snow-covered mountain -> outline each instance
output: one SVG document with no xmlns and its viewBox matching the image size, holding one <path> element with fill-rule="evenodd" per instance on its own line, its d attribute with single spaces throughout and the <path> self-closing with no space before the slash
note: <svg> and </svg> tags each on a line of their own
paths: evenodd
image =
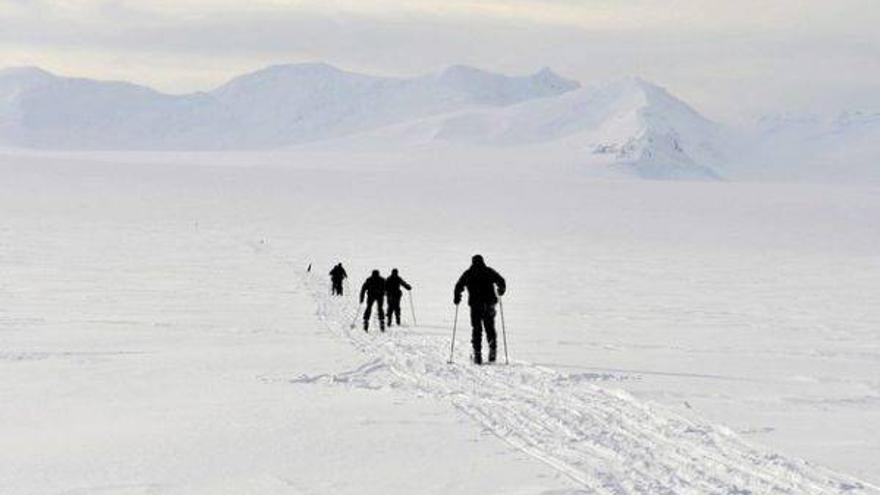
<svg viewBox="0 0 880 495">
<path fill-rule="evenodd" d="M 39 148 L 168 149 L 210 149 L 272 147 L 339 136 L 397 122 L 453 111 L 470 106 L 503 106 L 530 99 L 557 95 L 579 87 L 578 83 L 564 79 L 545 69 L 531 76 L 508 77 L 461 66 L 452 67 L 439 74 L 412 78 L 392 78 L 369 76 L 343 71 L 325 64 L 297 64 L 276 66 L 236 78 L 212 92 L 175 96 L 131 84 L 59 77 L 35 68 L 8 69 L 0 73 L 0 141 L 10 145 Z"/>
<path fill-rule="evenodd" d="M 109 82 L 56 76 L 36 68 L 19 68 L 0 71 L 0 142 L 10 145 L 35 148 L 62 149 L 97 149 L 216 148 L 230 144 L 236 135 L 237 125 L 230 112 L 210 95 L 199 93 L 181 96 L 166 95 L 145 87 L 123 82 Z"/>
<path fill-rule="evenodd" d="M 685 103 L 658 86 L 637 78 L 628 78 L 610 84 L 581 88 L 553 98 L 536 99 L 505 107 L 471 109 L 377 131 L 374 135 L 383 140 L 416 142 L 441 141 L 496 146 L 512 146 L 525 144 L 555 142 L 563 146 L 578 148 L 585 162 L 598 162 L 645 178 L 660 179 L 687 178 L 719 178 L 713 167 L 724 162 L 727 135 L 721 126 L 705 118 Z"/>
<path fill-rule="evenodd" d="M 498 107 L 533 99 L 558 95 L 579 87 L 578 83 L 564 79 L 545 69 L 531 76 L 509 77 L 462 66 L 451 67 L 439 74 L 412 78 L 393 78 L 370 76 L 347 72 L 325 64 L 299 64 L 275 66 L 236 78 L 213 92 L 213 96 L 231 110 L 242 126 L 246 142 L 251 145 L 264 146 L 280 145 L 339 136 L 394 123 L 475 106 Z"/>
<path fill-rule="evenodd" d="M 751 129 L 735 131 L 711 121 L 661 87 L 636 77 L 585 87 L 545 69 L 531 75 L 512 77 L 456 65 L 441 72 L 415 77 L 381 77 L 350 72 L 320 63 L 277 65 L 235 78 L 212 91 L 174 96 L 129 83 L 60 77 L 37 68 L 0 69 L 0 142 L 1 146 L 46 149 L 190 150 L 267 149 L 324 141 L 330 146 L 368 142 L 375 146 L 424 144 L 510 148 L 540 147 L 541 160 L 556 153 L 585 167 L 654 179 L 810 180 L 848 182 L 880 181 L 880 113 L 850 112 L 833 119 L 794 114 L 764 117 Z"/>
</svg>

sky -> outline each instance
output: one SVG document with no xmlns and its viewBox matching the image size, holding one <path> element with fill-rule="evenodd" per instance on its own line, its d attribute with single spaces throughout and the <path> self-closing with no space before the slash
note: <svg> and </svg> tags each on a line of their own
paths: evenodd
<svg viewBox="0 0 880 495">
<path fill-rule="evenodd" d="M 715 120 L 745 122 L 766 113 L 791 112 L 837 113 L 842 110 L 880 111 L 880 0 L 299 0 L 0 0 L 0 67 L 33 65 L 64 75 L 133 81 L 173 94 L 210 89 L 237 75 L 272 64 L 323 61 L 345 69 L 384 75 L 412 75 L 439 71 L 452 64 L 466 64 L 510 74 L 528 74 L 547 66 L 562 75 L 588 83 L 635 75 L 658 83 Z"/>
</svg>

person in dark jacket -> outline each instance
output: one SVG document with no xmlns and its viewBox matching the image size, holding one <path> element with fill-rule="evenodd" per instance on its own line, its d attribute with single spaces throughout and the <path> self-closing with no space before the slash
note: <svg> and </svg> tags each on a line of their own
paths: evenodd
<svg viewBox="0 0 880 495">
<path fill-rule="evenodd" d="M 332 285 L 331 289 L 331 293 L 334 295 L 343 296 L 343 281 L 347 278 L 347 274 L 341 263 L 338 263 L 329 273 L 331 280 Z"/>
<path fill-rule="evenodd" d="M 401 287 L 409 291 L 413 288 L 399 276 L 398 268 L 392 269 L 391 274 L 385 281 L 387 305 L 387 326 L 392 327 L 392 318 L 396 319 L 397 326 L 400 326 L 401 314 L 400 304 L 402 296 L 402 292 Z"/>
<path fill-rule="evenodd" d="M 468 289 L 468 303 L 470 307 L 470 311 L 472 330 L 472 342 L 475 364 L 482 364 L 481 350 L 483 329 L 485 331 L 489 349 L 488 359 L 490 363 L 496 361 L 497 340 L 495 326 L 495 306 L 498 301 L 498 297 L 504 294 L 506 290 L 505 280 L 493 269 L 485 265 L 482 255 L 474 255 L 472 259 L 472 264 L 460 277 L 454 288 L 454 304 L 458 305 L 461 301 L 461 296 L 464 289 Z"/>
<path fill-rule="evenodd" d="M 366 306 L 364 314 L 364 321 L 363 325 L 364 331 L 368 331 L 372 305 L 376 303 L 381 332 L 385 332 L 385 317 L 383 307 L 383 301 L 385 293 L 385 279 L 381 277 L 379 270 L 373 270 L 371 276 L 366 279 L 361 289 L 359 301 L 363 303 L 366 295 Z"/>
</svg>

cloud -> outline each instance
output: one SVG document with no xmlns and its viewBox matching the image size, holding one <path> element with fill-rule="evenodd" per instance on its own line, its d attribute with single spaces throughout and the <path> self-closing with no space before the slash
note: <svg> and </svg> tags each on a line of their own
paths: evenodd
<svg viewBox="0 0 880 495">
<path fill-rule="evenodd" d="M 250 0 L 246 2 L 235 0 L 53 0 L 8 0 L 2 4 L 6 11 L 17 10 L 19 14 L 37 14 L 44 19 L 53 18 L 85 22 L 149 22 L 160 18 L 164 22 L 186 22 L 218 16 L 253 16 L 267 18 L 278 15 L 303 16 L 357 16 L 378 19 L 398 20 L 419 18 L 511 21 L 535 25 L 561 25 L 592 29 L 673 28 L 716 30 L 783 29 L 803 29 L 850 32 L 854 29 L 870 31 L 878 15 L 873 0 L 837 0 L 831 3 L 824 0 L 741 0 L 734 2 L 723 0 L 394 0 Z"/>
<path fill-rule="evenodd" d="M 240 72 L 272 63 L 321 59 L 350 69 L 393 74 L 411 74 L 437 70 L 456 62 L 522 74 L 546 65 L 584 81 L 638 74 L 657 81 L 701 107 L 724 116 L 765 111 L 784 105 L 805 106 L 817 101 L 835 102 L 839 106 L 879 104 L 863 88 L 880 83 L 878 57 L 880 13 L 872 0 L 743 0 L 736 2 L 721 0 L 317 0 L 211 0 L 35 0 L 0 2 L 0 55 L 7 64 L 33 64 L 76 75 L 133 79 L 171 91 L 207 89 Z"/>
</svg>

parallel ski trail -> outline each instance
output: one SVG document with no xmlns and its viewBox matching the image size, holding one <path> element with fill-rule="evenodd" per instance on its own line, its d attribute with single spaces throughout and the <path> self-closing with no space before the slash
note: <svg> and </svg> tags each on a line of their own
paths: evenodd
<svg viewBox="0 0 880 495">
<path fill-rule="evenodd" d="M 473 366 L 469 364 L 447 364 L 448 340 L 417 335 L 419 331 L 364 334 L 354 299 L 329 297 L 323 280 L 306 273 L 300 281 L 317 304 L 317 314 L 328 330 L 373 358 L 371 364 L 345 375 L 345 382 L 381 380 L 376 371 L 382 369 L 393 384 L 450 401 L 458 409 L 513 446 L 560 471 L 593 492 L 601 494 L 789 494 L 793 495 L 828 494 L 880 494 L 876 487 L 797 459 L 787 458 L 745 443 L 726 429 L 677 416 L 658 407 L 641 402 L 620 391 L 609 390 L 542 367 L 516 362 L 509 366 Z M 465 344 L 456 355 L 457 363 L 468 363 Z M 349 328 L 353 319 L 358 321 L 356 329 Z"/>
</svg>

